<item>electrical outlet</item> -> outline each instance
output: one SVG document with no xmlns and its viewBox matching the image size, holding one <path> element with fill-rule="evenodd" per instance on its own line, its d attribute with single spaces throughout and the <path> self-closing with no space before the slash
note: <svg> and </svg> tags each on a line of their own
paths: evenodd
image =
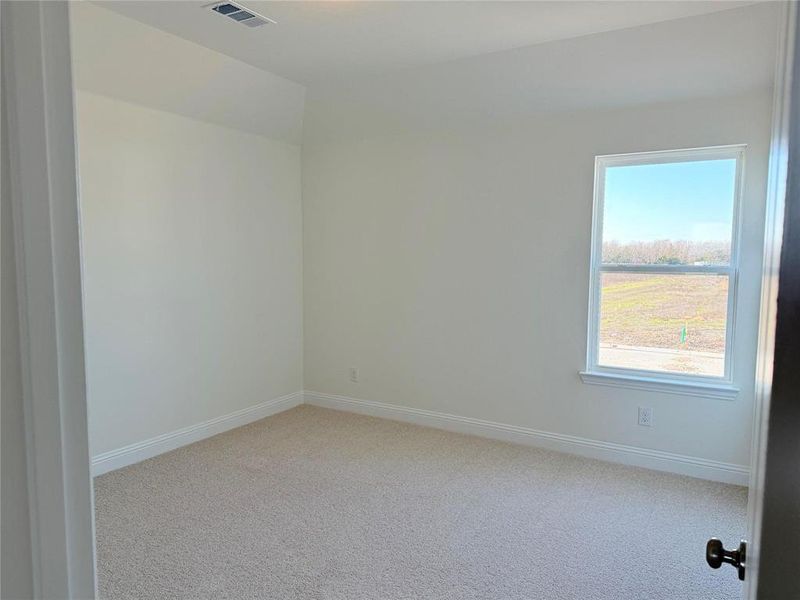
<svg viewBox="0 0 800 600">
<path fill-rule="evenodd" d="M 359 381 L 359 372 L 358 368 L 352 367 L 349 370 L 349 378 L 351 382 L 358 383 Z"/>
<path fill-rule="evenodd" d="M 638 424 L 641 426 L 651 427 L 653 422 L 653 409 L 650 407 L 638 407 Z"/>
</svg>

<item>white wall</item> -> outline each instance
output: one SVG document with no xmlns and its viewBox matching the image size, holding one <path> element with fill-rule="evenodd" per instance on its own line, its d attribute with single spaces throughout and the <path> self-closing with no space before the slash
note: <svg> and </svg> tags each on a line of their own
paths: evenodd
<svg viewBox="0 0 800 600">
<path fill-rule="evenodd" d="M 235 411 L 302 389 L 302 276 L 300 147 L 81 91 L 76 97 L 80 166 L 90 443 L 94 455 Z"/>
<path fill-rule="evenodd" d="M 490 104 L 470 124 L 447 121 L 443 130 L 431 125 L 399 133 L 382 123 L 371 127 L 379 105 L 349 134 L 324 120 L 318 125 L 324 136 L 309 130 L 303 149 L 305 328 L 305 389 L 430 410 L 742 465 L 749 463 L 750 436 L 765 184 L 771 100 L 769 89 L 737 95 L 604 110 L 533 114 L 510 120 L 494 113 Z M 594 155 L 735 143 L 747 143 L 740 297 L 737 308 L 735 379 L 742 391 L 734 402 L 585 385 L 577 377 L 585 362 L 593 172 Z M 654 427 L 637 426 L 638 405 L 654 407 Z M 416 104 L 413 87 L 403 117 L 429 107 Z M 361 383 L 349 382 L 348 367 L 360 368 Z M 356 85 L 349 92 L 355 103 L 366 102 Z M 331 109 L 313 104 L 309 110 L 320 116 Z M 444 115 L 447 105 L 435 105 L 430 110 Z M 519 79 L 508 85 L 532 85 Z"/>
<path fill-rule="evenodd" d="M 509 51 L 308 90 L 303 149 L 305 388 L 310 390 L 435 411 L 739 465 L 749 462 L 764 203 L 778 10 L 775 4 L 760 5 Z M 742 392 L 734 402 L 582 384 L 577 373 L 585 366 L 593 170 L 595 155 L 747 143 L 734 377 Z M 654 407 L 654 427 L 637 426 L 637 406 Z M 349 382 L 348 367 L 359 367 L 361 383 Z"/>
<path fill-rule="evenodd" d="M 258 131 L 292 143 L 303 130 L 302 219 L 299 147 L 235 131 L 248 128 L 235 116 L 238 105 L 206 103 L 214 94 L 190 94 L 198 81 L 214 90 L 236 83 L 224 96 L 234 103 L 250 89 L 242 76 L 221 80 L 199 60 L 209 51 L 95 6 L 74 7 L 77 86 L 78 106 L 83 202 L 89 402 L 94 455 L 301 389 L 346 395 L 743 465 L 748 462 L 760 253 L 776 6 L 762 5 L 510 51 L 312 89 L 301 117 L 280 107 L 303 100 L 291 82 L 264 80 L 263 95 L 272 84 L 280 102 L 264 102 Z M 740 397 L 733 402 L 587 386 L 577 378 L 585 357 L 593 161 L 595 154 L 748 143 L 741 287 L 735 365 Z M 655 408 L 654 428 L 636 426 L 637 405 Z M 187 78 L 162 77 L 188 63 L 193 65 Z M 361 384 L 348 382 L 348 367 L 360 368 Z M 216 55 L 222 71 L 241 68 Z M 220 127 L 185 117 L 200 117 L 235 129 Z"/>
</svg>

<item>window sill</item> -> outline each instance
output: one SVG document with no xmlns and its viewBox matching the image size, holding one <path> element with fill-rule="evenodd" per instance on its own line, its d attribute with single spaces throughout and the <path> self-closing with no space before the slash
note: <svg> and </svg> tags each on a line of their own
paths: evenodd
<svg viewBox="0 0 800 600">
<path fill-rule="evenodd" d="M 738 396 L 739 388 L 730 384 L 683 381 L 626 374 L 581 371 L 580 375 L 582 382 L 588 384 L 610 386 L 658 392 L 726 400 L 733 400 Z"/>
</svg>

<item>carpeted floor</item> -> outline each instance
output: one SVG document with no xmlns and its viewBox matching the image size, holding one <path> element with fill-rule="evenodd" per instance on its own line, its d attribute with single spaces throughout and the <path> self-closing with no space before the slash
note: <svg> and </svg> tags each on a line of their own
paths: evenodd
<svg viewBox="0 0 800 600">
<path fill-rule="evenodd" d="M 742 587 L 731 567 L 713 571 L 704 564 L 704 542 L 714 533 L 731 545 L 740 538 L 745 525 L 746 489 L 308 406 L 304 406 L 95 479 L 98 576 L 102 598 L 179 598 L 348 599 L 450 599 L 454 600 L 571 599 L 655 600 L 739 599 Z"/>
</svg>

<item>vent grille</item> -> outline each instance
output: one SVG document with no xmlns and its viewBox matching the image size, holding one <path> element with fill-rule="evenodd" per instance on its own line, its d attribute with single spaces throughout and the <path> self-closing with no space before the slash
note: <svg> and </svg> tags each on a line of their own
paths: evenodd
<svg viewBox="0 0 800 600">
<path fill-rule="evenodd" d="M 268 23 L 277 23 L 273 20 L 253 12 L 238 5 L 230 2 L 211 4 L 208 8 L 216 13 L 229 18 L 241 24 L 252 28 L 262 26 Z"/>
</svg>

